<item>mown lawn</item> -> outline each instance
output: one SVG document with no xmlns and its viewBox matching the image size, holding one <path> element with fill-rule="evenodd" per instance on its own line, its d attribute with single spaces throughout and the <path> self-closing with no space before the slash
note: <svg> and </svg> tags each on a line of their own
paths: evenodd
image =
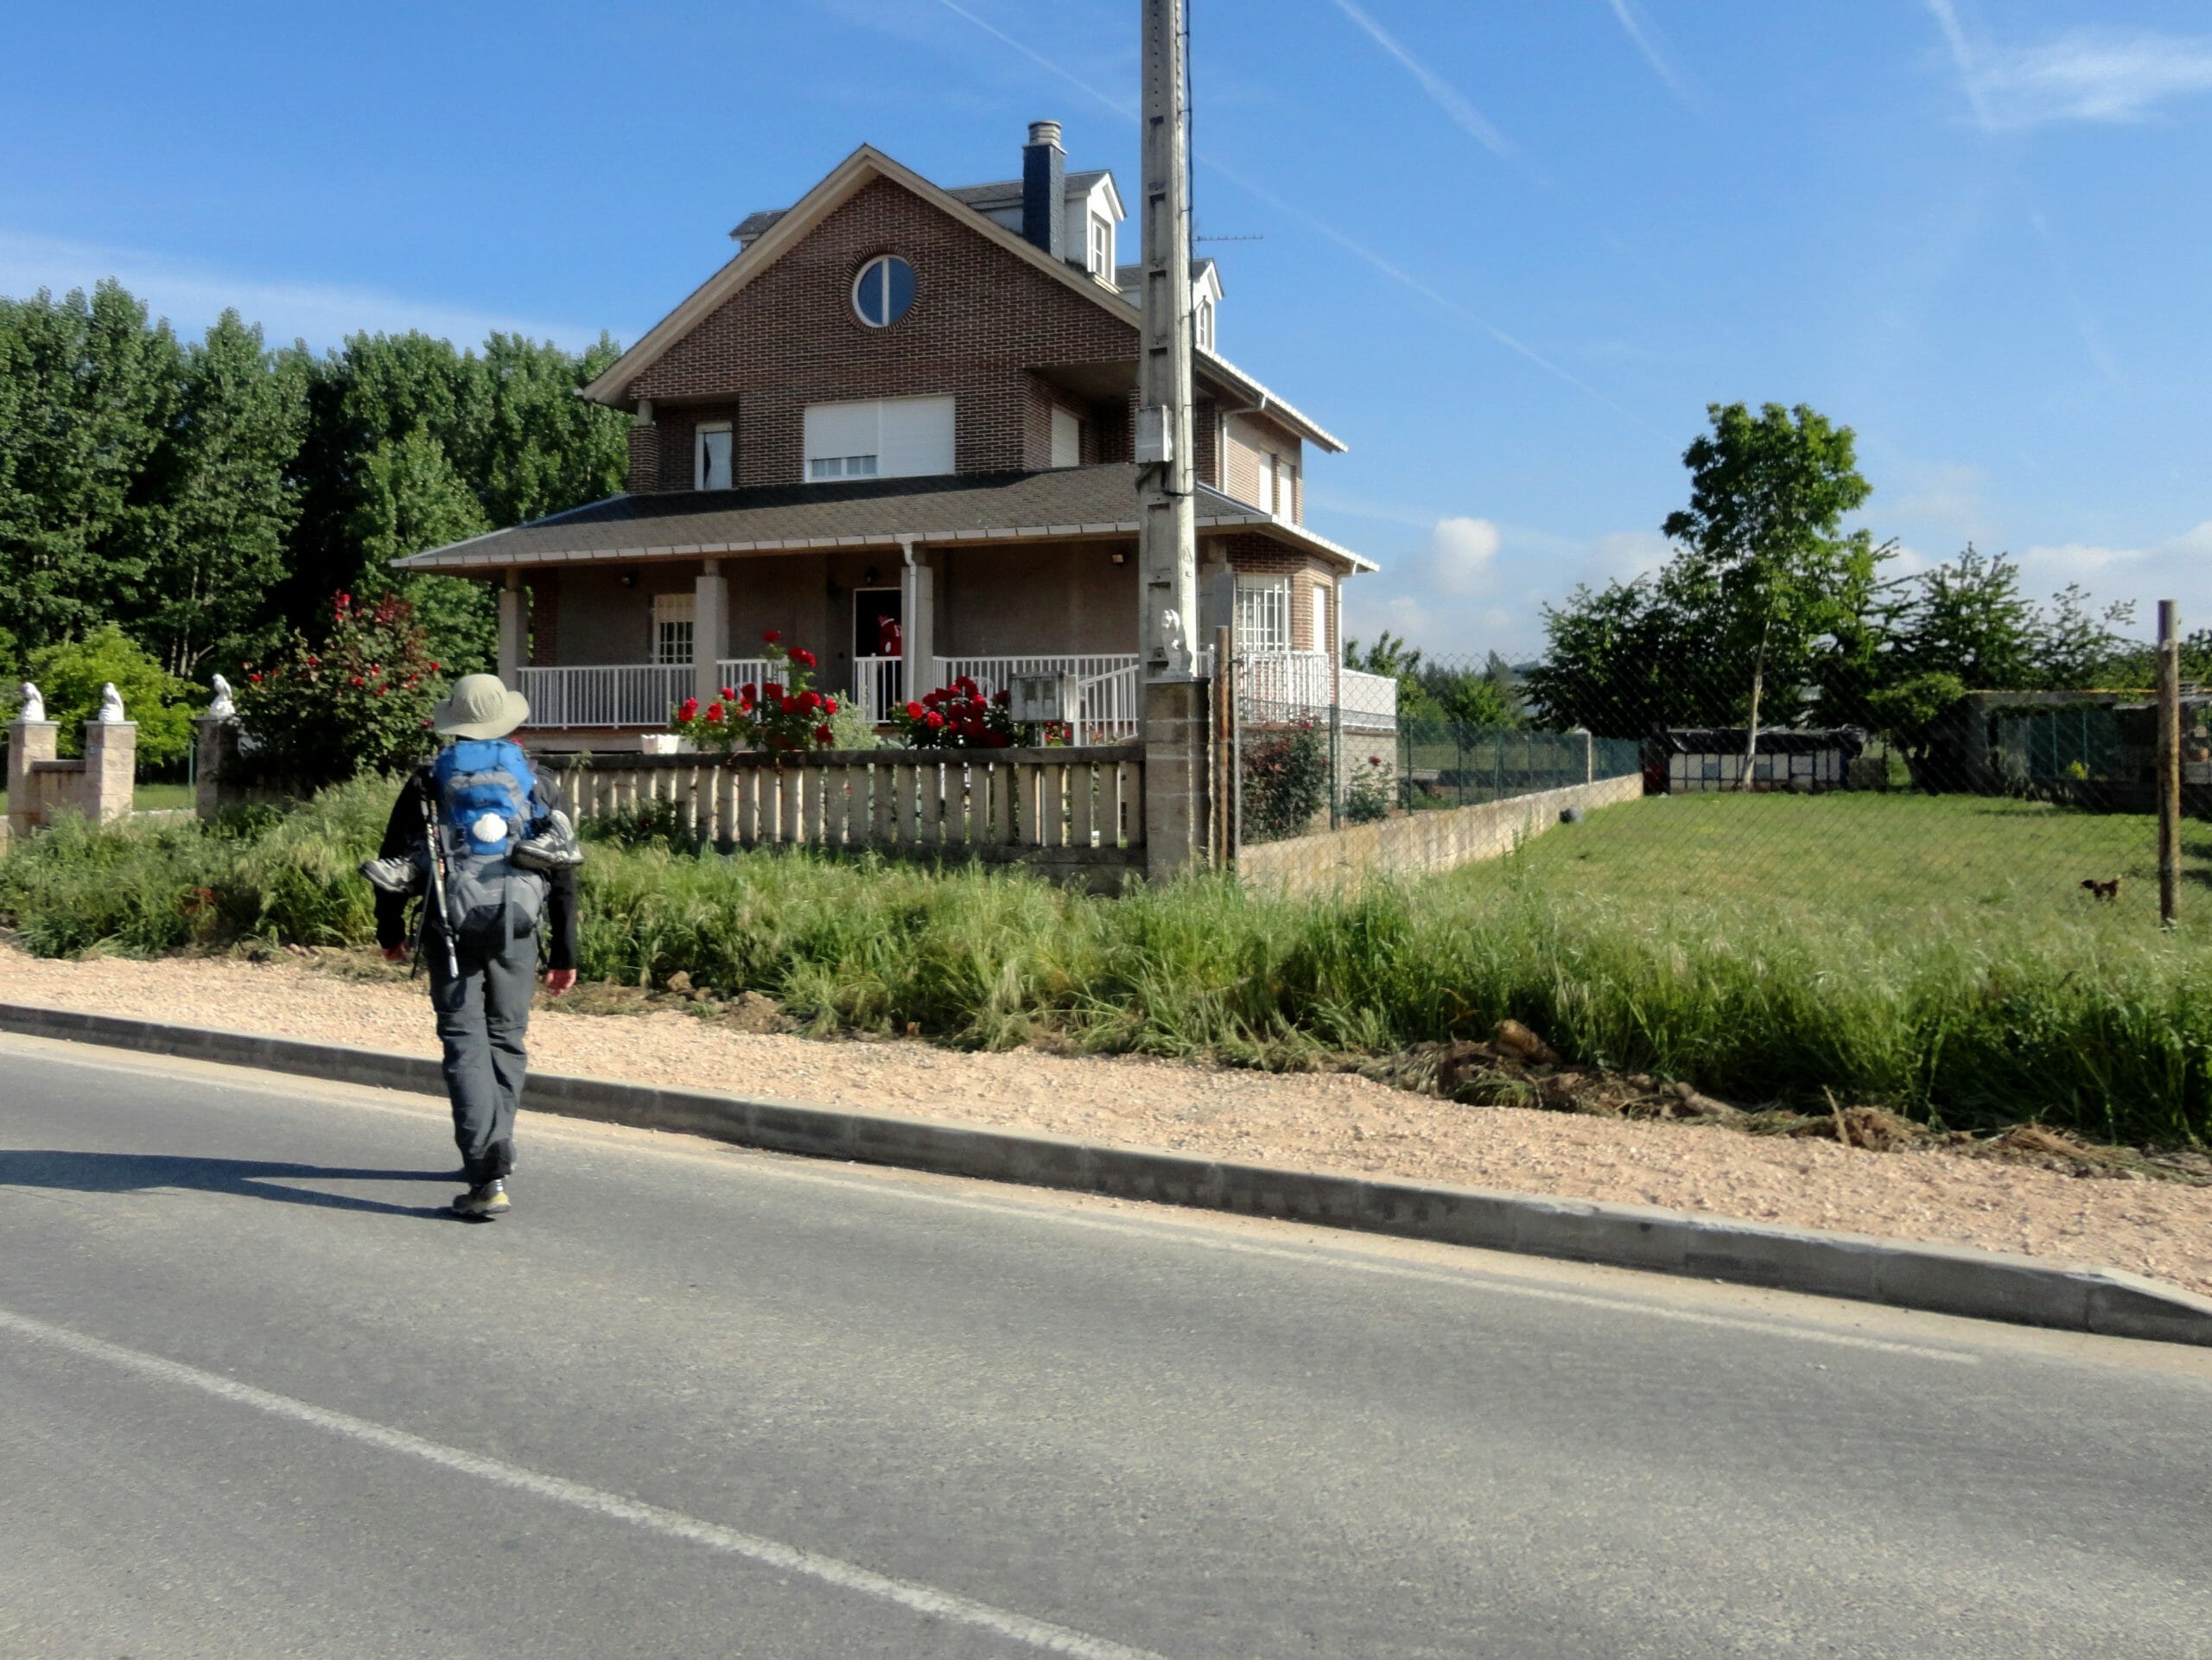
<svg viewBox="0 0 2212 1660">
<path fill-rule="evenodd" d="M 135 810 L 144 811 L 184 810 L 194 806 L 194 786 L 181 783 L 139 783 L 134 792 Z M 0 787 L 0 814 L 7 811 L 7 791 Z"/>
<path fill-rule="evenodd" d="M 1472 868 L 1447 879 L 1471 891 L 1523 879 L 1566 896 L 1606 900 L 1664 911 L 1709 906 L 1766 913 L 1809 928 L 1832 920 L 1923 936 L 1937 928 L 2030 923 L 2096 924 L 2100 933 L 2137 934 L 2158 927 L 2156 820 L 2149 816 L 2087 813 L 2036 803 L 1972 797 L 1841 793 L 1819 796 L 1708 794 L 1648 798 L 1599 812 L 1582 826 L 1559 826 L 1501 865 Z M 2191 820 L 2185 826 L 2184 923 L 2190 934 L 2204 936 L 2212 903 L 2212 825 Z M 2102 903 L 2079 884 L 2120 878 L 2118 900 Z"/>
</svg>

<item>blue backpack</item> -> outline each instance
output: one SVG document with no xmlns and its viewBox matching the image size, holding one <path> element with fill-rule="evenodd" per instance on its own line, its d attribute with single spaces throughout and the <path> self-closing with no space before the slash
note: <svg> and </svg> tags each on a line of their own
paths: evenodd
<svg viewBox="0 0 2212 1660">
<path fill-rule="evenodd" d="M 493 946 L 536 931 L 549 887 L 543 875 L 512 863 L 511 855 L 547 811 L 536 776 L 524 753 L 510 740 L 460 740 L 441 751 L 430 766 L 429 779 L 436 830 L 446 868 L 446 928 L 453 937 Z"/>
</svg>

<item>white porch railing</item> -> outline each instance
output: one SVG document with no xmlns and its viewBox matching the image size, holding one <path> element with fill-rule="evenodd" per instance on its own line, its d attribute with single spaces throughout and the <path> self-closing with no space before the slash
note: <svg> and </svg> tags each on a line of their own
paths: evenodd
<svg viewBox="0 0 2212 1660">
<path fill-rule="evenodd" d="M 855 708 L 867 721 L 880 724 L 889 721 L 892 709 L 906 700 L 904 660 L 897 657 L 874 656 L 854 658 L 850 692 Z"/>
<path fill-rule="evenodd" d="M 527 667 L 518 670 L 517 688 L 530 703 L 530 725 L 548 728 L 665 728 L 672 709 L 692 693 L 694 671 L 690 664 Z"/>
<path fill-rule="evenodd" d="M 629 665 L 521 669 L 518 688 L 531 704 L 531 724 L 543 727 L 660 728 L 695 687 L 692 666 Z M 1237 695 L 1243 719 L 1258 722 L 1325 720 L 1332 703 L 1340 701 L 1342 724 L 1353 730 L 1393 731 L 1396 722 L 1398 685 L 1392 677 L 1336 668 L 1327 652 L 1289 652 L 1247 657 L 1239 667 Z M 931 685 L 945 685 L 964 676 L 994 696 L 1019 674 L 1065 674 L 1076 681 L 1076 741 L 1085 745 L 1133 741 L 1139 734 L 1142 702 L 1141 673 L 1136 653 L 940 657 L 934 659 Z M 908 689 L 900 658 L 868 657 L 854 659 L 850 695 L 856 708 L 870 722 L 884 722 L 898 703 L 930 687 Z M 718 660 L 717 684 L 737 688 L 770 678 L 770 663 L 755 658 Z"/>
<path fill-rule="evenodd" d="M 768 660 L 764 658 L 741 658 L 737 659 L 719 659 L 716 664 L 717 688 L 727 687 L 737 691 L 747 684 L 757 688 L 761 682 L 770 677 Z"/>
</svg>

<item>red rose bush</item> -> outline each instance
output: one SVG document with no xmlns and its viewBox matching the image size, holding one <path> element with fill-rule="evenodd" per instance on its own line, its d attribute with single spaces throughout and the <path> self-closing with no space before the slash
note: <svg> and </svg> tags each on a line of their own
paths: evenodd
<svg viewBox="0 0 2212 1660">
<path fill-rule="evenodd" d="M 790 753 L 834 747 L 836 736 L 830 722 L 840 707 L 838 699 L 813 689 L 811 674 L 818 661 L 811 651 L 783 646 L 778 631 L 769 631 L 762 637 L 770 674 L 759 684 L 721 688 L 718 697 L 702 706 L 697 698 L 686 698 L 673 712 L 669 728 L 690 740 L 696 748 L 725 753 L 744 749 Z"/>
</svg>

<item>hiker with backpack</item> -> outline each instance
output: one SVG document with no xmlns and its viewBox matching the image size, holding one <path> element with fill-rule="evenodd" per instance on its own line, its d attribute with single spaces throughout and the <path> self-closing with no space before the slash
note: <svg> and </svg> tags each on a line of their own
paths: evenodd
<svg viewBox="0 0 2212 1660">
<path fill-rule="evenodd" d="M 377 858 L 363 863 L 360 873 L 375 887 L 378 940 L 389 961 L 408 960 L 407 902 L 420 896 L 415 947 L 426 962 L 466 1191 L 453 1201 L 454 1212 L 471 1220 L 490 1220 L 511 1206 L 505 1183 L 514 1165 L 513 1129 L 526 1065 L 524 1042 L 538 965 L 540 926 L 547 932 L 547 989 L 557 997 L 576 981 L 577 932 L 575 872 L 582 855 L 567 816 L 552 807 L 524 751 L 508 736 L 528 718 L 528 703 L 492 674 L 464 676 L 432 712 L 431 728 L 448 743 L 402 787 Z"/>
</svg>

